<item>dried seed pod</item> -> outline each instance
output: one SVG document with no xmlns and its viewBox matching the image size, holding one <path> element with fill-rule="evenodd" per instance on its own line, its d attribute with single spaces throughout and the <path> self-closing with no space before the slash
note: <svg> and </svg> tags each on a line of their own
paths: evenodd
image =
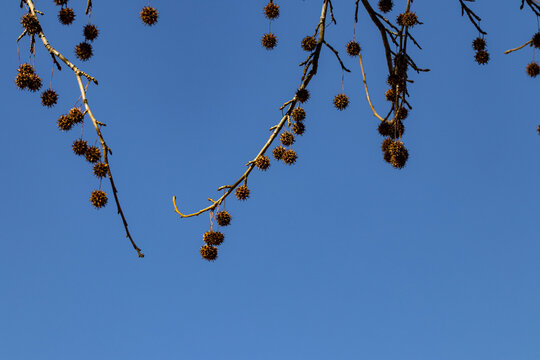
<svg viewBox="0 0 540 360">
<path fill-rule="evenodd" d="M 529 76 L 534 78 L 535 77 L 539 75 L 540 71 L 540 67 L 538 63 L 534 61 L 533 61 L 527 65 L 526 70 L 526 71 Z"/>
<path fill-rule="evenodd" d="M 409 156 L 408 151 L 404 146 L 402 142 L 398 141 L 394 141 L 389 148 L 388 151 L 391 155 L 390 162 L 393 167 L 400 169 L 404 167 L 407 161 Z"/>
<path fill-rule="evenodd" d="M 74 124 L 80 123 L 83 121 L 84 115 L 80 108 L 76 107 L 75 107 L 71 109 L 68 115 L 72 120 Z"/>
<path fill-rule="evenodd" d="M 80 156 L 85 155 L 88 148 L 87 142 L 86 141 L 82 139 L 78 139 L 73 142 L 72 149 L 75 154 Z"/>
<path fill-rule="evenodd" d="M 218 250 L 216 247 L 209 245 L 203 245 L 200 250 L 200 253 L 203 259 L 205 259 L 209 261 L 213 261 L 217 259 L 218 255 Z"/>
<path fill-rule="evenodd" d="M 336 95 L 333 101 L 335 108 L 341 111 L 348 107 L 349 102 L 349 98 L 344 94 L 339 94 L 337 95 Z"/>
<path fill-rule="evenodd" d="M 289 149 L 284 152 L 282 156 L 282 160 L 287 164 L 289 165 L 293 165 L 296 161 L 297 159 L 297 155 L 295 151 L 291 149 Z"/>
<path fill-rule="evenodd" d="M 60 130 L 64 131 L 68 131 L 72 128 L 74 124 L 72 119 L 67 115 L 62 115 L 58 118 L 57 122 L 57 125 Z"/>
<path fill-rule="evenodd" d="M 310 96 L 310 94 L 308 90 L 304 88 L 305 89 L 301 89 L 297 90 L 296 95 L 297 100 L 302 103 L 304 103 L 309 100 Z"/>
<path fill-rule="evenodd" d="M 389 122 L 391 128 L 389 136 L 393 139 L 397 139 L 402 137 L 404 133 L 405 129 L 404 125 L 401 121 L 397 120 L 398 121 L 393 121 Z"/>
<path fill-rule="evenodd" d="M 55 4 L 59 6 L 63 6 L 67 4 L 68 2 L 68 0 L 55 0 Z"/>
<path fill-rule="evenodd" d="M 264 155 L 259 155 L 261 156 L 258 156 L 255 162 L 256 167 L 261 170 L 266 170 L 268 169 L 270 165 L 270 161 L 268 157 Z"/>
<path fill-rule="evenodd" d="M 358 56 L 361 50 L 361 48 L 358 42 L 354 41 L 351 41 L 347 43 L 346 48 L 347 53 L 351 56 Z"/>
<path fill-rule="evenodd" d="M 301 107 L 296 107 L 292 112 L 292 114 L 293 120 L 298 121 L 302 121 L 305 119 L 306 115 L 306 114 L 305 110 Z"/>
<path fill-rule="evenodd" d="M 379 10 L 384 13 L 387 13 L 392 10 L 393 6 L 393 4 L 392 0 L 380 0 L 378 4 Z"/>
<path fill-rule="evenodd" d="M 109 168 L 108 164 L 107 164 L 103 162 L 99 162 L 94 165 L 93 170 L 94 175 L 100 178 L 107 176 Z"/>
<path fill-rule="evenodd" d="M 265 34 L 264 34 L 261 40 L 262 46 L 269 50 L 273 49 L 277 44 L 277 37 L 272 33 L 267 33 Z"/>
<path fill-rule="evenodd" d="M 106 205 L 108 200 L 107 196 L 105 192 L 101 190 L 94 190 L 91 195 L 90 200 L 93 206 L 97 208 L 101 208 L 105 206 Z"/>
<path fill-rule="evenodd" d="M 50 107 L 54 106 L 57 103 L 58 99 L 58 95 L 55 91 L 51 89 L 47 89 L 42 93 L 41 100 L 43 106 Z"/>
<path fill-rule="evenodd" d="M 299 135 L 303 135 L 305 131 L 305 127 L 304 123 L 300 122 L 296 122 L 298 123 L 294 123 L 293 126 L 292 131 L 293 129 L 294 134 Z"/>
<path fill-rule="evenodd" d="M 89 41 L 93 41 L 97 38 L 99 34 L 99 30 L 98 29 L 95 25 L 91 24 L 87 24 L 83 29 L 83 34 L 86 40 Z"/>
<path fill-rule="evenodd" d="M 383 153 L 383 157 L 386 162 L 389 163 L 391 162 L 392 154 L 391 156 L 390 150 L 389 152 L 388 150 Z"/>
<path fill-rule="evenodd" d="M 288 146 L 292 145 L 295 141 L 294 135 L 291 133 L 287 131 L 281 134 L 280 140 L 283 146 Z"/>
<path fill-rule="evenodd" d="M 91 146 L 87 148 L 85 155 L 87 161 L 91 163 L 97 163 L 101 158 L 101 150 L 97 147 L 95 146 Z"/>
<path fill-rule="evenodd" d="M 272 2 L 269 2 L 264 8 L 264 13 L 267 18 L 271 20 L 279 17 L 279 6 Z"/>
<path fill-rule="evenodd" d="M 281 160 L 283 155 L 286 150 L 283 146 L 279 146 L 273 149 L 273 155 L 276 160 Z"/>
<path fill-rule="evenodd" d="M 236 197 L 240 200 L 246 200 L 248 197 L 249 199 L 250 192 L 249 187 L 248 189 L 247 185 L 240 185 L 242 186 L 238 186 L 235 193 Z"/>
<path fill-rule="evenodd" d="M 35 73 L 35 70 L 33 66 L 27 63 L 24 63 L 20 65 L 18 69 L 18 73 L 22 73 L 33 74 Z"/>
<path fill-rule="evenodd" d="M 406 108 L 402 107 L 401 107 L 396 111 L 395 116 L 397 120 L 402 120 L 406 119 L 408 115 L 408 111 Z"/>
<path fill-rule="evenodd" d="M 301 44 L 302 48 L 306 51 L 310 52 L 314 50 L 317 46 L 317 40 L 312 36 L 307 36 L 302 40 Z"/>
<path fill-rule="evenodd" d="M 403 81 L 402 77 L 396 74 L 389 74 L 387 78 L 387 84 L 393 87 L 394 87 L 402 83 Z"/>
<path fill-rule="evenodd" d="M 224 240 L 224 234 L 220 232 L 210 230 L 203 234 L 203 239 L 206 244 L 214 246 L 217 246 L 222 244 Z"/>
<path fill-rule="evenodd" d="M 396 90 L 395 92 L 394 88 L 389 88 L 385 93 L 386 100 L 392 102 L 396 99 Z"/>
<path fill-rule="evenodd" d="M 28 81 L 27 86 L 29 90 L 33 92 L 37 92 L 42 86 L 42 81 L 40 77 L 36 74 L 34 73 L 32 74 L 28 74 Z"/>
<path fill-rule="evenodd" d="M 230 213 L 224 210 L 217 213 L 216 218 L 217 223 L 221 226 L 227 226 L 229 225 L 231 221 L 231 217 Z"/>
<path fill-rule="evenodd" d="M 82 42 L 75 46 L 75 53 L 78 58 L 83 61 L 86 61 L 90 59 L 93 55 L 93 49 L 91 44 L 86 42 Z"/>
<path fill-rule="evenodd" d="M 486 44 L 486 42 L 483 38 L 479 37 L 478 37 L 473 40 L 472 45 L 474 50 L 477 51 L 485 50 Z"/>
<path fill-rule="evenodd" d="M 397 23 L 402 26 L 408 27 L 412 27 L 418 23 L 418 18 L 417 16 L 414 12 L 408 11 L 397 16 Z"/>
<path fill-rule="evenodd" d="M 378 127 L 378 131 L 380 135 L 385 137 L 390 136 L 392 129 L 390 122 L 386 121 L 381 121 Z"/>
<path fill-rule="evenodd" d="M 30 78 L 32 74 L 25 72 L 19 72 L 16 77 L 15 79 L 15 83 L 18 88 L 22 90 L 26 89 L 29 85 L 30 81 Z"/>
<path fill-rule="evenodd" d="M 483 65 L 487 64 L 490 58 L 489 54 L 488 52 L 484 50 L 479 50 L 481 51 L 477 51 L 475 55 L 475 61 L 479 64 Z"/>
<path fill-rule="evenodd" d="M 69 25 L 73 22 L 75 18 L 75 14 L 73 10 L 74 9 L 69 8 L 65 7 L 67 8 L 63 8 L 59 11 L 58 18 L 61 23 L 65 25 Z"/>
<path fill-rule="evenodd" d="M 157 21 L 159 16 L 159 15 L 158 11 L 154 8 L 150 6 L 147 6 L 142 9 L 140 13 L 140 17 L 144 24 L 151 26 L 158 22 Z"/>
<path fill-rule="evenodd" d="M 388 151 L 389 148 L 393 143 L 395 141 L 389 138 L 385 138 L 382 143 L 381 146 L 381 150 L 384 152 Z"/>
<path fill-rule="evenodd" d="M 532 38 L 532 44 L 530 44 L 536 48 L 540 49 L 540 32 L 535 33 Z"/>
<path fill-rule="evenodd" d="M 39 21 L 36 16 L 30 13 L 28 13 L 23 16 L 20 21 L 22 25 L 26 30 L 28 34 L 33 35 L 38 33 L 41 31 L 41 27 Z"/>
</svg>

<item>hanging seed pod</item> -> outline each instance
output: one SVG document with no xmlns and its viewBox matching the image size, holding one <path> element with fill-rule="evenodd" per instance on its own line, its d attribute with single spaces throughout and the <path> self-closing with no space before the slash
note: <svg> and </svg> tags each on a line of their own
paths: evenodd
<svg viewBox="0 0 540 360">
<path fill-rule="evenodd" d="M 261 40 L 262 46 L 269 50 L 273 49 L 277 44 L 277 37 L 272 33 L 266 33 L 268 34 L 264 34 Z"/>
<path fill-rule="evenodd" d="M 392 0 L 380 0 L 378 4 L 379 10 L 384 13 L 387 13 L 392 10 L 393 6 L 393 4 Z"/>
<path fill-rule="evenodd" d="M 286 150 L 283 146 L 279 146 L 273 149 L 273 155 L 276 160 L 282 160 L 282 157 L 284 153 Z"/>
<path fill-rule="evenodd" d="M 400 169 L 404 167 L 408 159 L 409 155 L 407 150 L 404 146 L 402 142 L 398 141 L 394 141 L 389 147 L 388 151 L 391 155 L 390 162 L 393 167 Z"/>
<path fill-rule="evenodd" d="M 99 31 L 95 25 L 91 24 L 87 24 L 83 29 L 83 34 L 86 40 L 89 41 L 93 41 L 98 37 L 99 33 Z"/>
<path fill-rule="evenodd" d="M 348 97 L 344 94 L 339 94 L 337 95 L 336 95 L 333 101 L 335 108 L 341 111 L 348 107 L 349 101 Z"/>
<path fill-rule="evenodd" d="M 217 259 L 218 255 L 218 250 L 216 247 L 209 245 L 203 245 L 200 250 L 200 253 L 203 259 L 210 261 L 213 261 Z"/>
<path fill-rule="evenodd" d="M 93 168 L 93 172 L 96 177 L 102 178 L 106 176 L 107 176 L 109 168 L 108 164 L 107 164 L 103 162 L 98 162 L 100 163 L 96 163 Z"/>
<path fill-rule="evenodd" d="M 305 131 L 305 127 L 304 123 L 300 122 L 298 122 L 293 124 L 293 133 L 297 135 L 303 135 Z"/>
<path fill-rule="evenodd" d="M 140 13 L 140 17 L 144 24 L 151 26 L 158 22 L 157 21 L 159 16 L 159 15 L 158 11 L 154 8 L 150 6 L 147 6 L 142 9 Z"/>
<path fill-rule="evenodd" d="M 88 148 L 87 142 L 85 140 L 79 139 L 77 140 L 75 140 L 72 146 L 72 149 L 75 154 L 81 156 L 85 155 Z"/>
<path fill-rule="evenodd" d="M 203 239 L 206 244 L 214 246 L 218 246 L 222 244 L 224 240 L 224 234 L 220 232 L 210 230 L 203 234 Z"/>
<path fill-rule="evenodd" d="M 473 40 L 472 45 L 474 50 L 477 51 L 485 50 L 486 44 L 486 42 L 483 38 L 479 37 L 478 37 Z"/>
<path fill-rule="evenodd" d="M 479 64 L 483 65 L 487 64 L 490 58 L 489 54 L 488 52 L 484 50 L 479 50 L 475 55 L 475 61 Z"/>
<path fill-rule="evenodd" d="M 295 141 L 294 135 L 291 133 L 287 131 L 283 133 L 282 132 L 280 139 L 282 145 L 287 146 L 291 146 Z"/>
<path fill-rule="evenodd" d="M 296 107 L 292 112 L 292 116 L 294 121 L 302 121 L 305 119 L 306 115 L 306 114 L 305 110 L 301 107 Z"/>
<path fill-rule="evenodd" d="M 532 43 L 531 45 L 538 49 L 540 49 L 540 32 L 535 33 L 532 38 Z"/>
<path fill-rule="evenodd" d="M 30 91 L 35 92 L 39 91 L 39 90 L 42 86 L 42 81 L 40 77 L 36 74 L 35 73 L 31 74 L 28 74 L 28 81 L 27 86 Z"/>
<path fill-rule="evenodd" d="M 93 49 L 91 44 L 86 42 L 82 42 L 75 46 L 75 53 L 78 58 L 83 61 L 86 61 L 90 59 L 93 55 Z"/>
<path fill-rule="evenodd" d="M 246 200 L 248 197 L 249 199 L 250 192 L 249 187 L 248 189 L 247 185 L 242 185 L 237 187 L 235 195 L 240 200 Z"/>
<path fill-rule="evenodd" d="M 533 61 L 534 62 L 529 63 L 526 68 L 526 71 L 529 76 L 534 78 L 535 77 L 539 75 L 540 71 L 540 67 L 538 63 Z"/>
<path fill-rule="evenodd" d="M 30 13 L 24 15 L 21 19 L 21 24 L 26 30 L 28 34 L 33 35 L 38 33 L 41 31 L 41 27 L 39 23 L 39 21 L 36 16 Z"/>
<path fill-rule="evenodd" d="M 104 191 L 100 190 L 94 190 L 91 195 L 90 200 L 92 204 L 95 208 L 100 208 L 104 207 L 107 203 L 108 199 L 106 194 Z"/>
<path fill-rule="evenodd" d="M 91 146 L 87 148 L 85 155 L 87 161 L 91 163 L 97 163 L 101 158 L 101 150 L 97 147 L 95 146 Z"/>
<path fill-rule="evenodd" d="M 392 102 L 395 100 L 396 96 L 396 90 L 395 92 L 394 88 L 389 88 L 385 93 L 386 100 Z"/>
<path fill-rule="evenodd" d="M 264 155 L 259 155 L 261 156 L 258 156 L 255 162 L 256 167 L 261 170 L 263 170 L 263 171 L 268 169 L 270 165 L 270 161 L 268 157 Z"/>
<path fill-rule="evenodd" d="M 361 50 L 361 48 L 358 42 L 354 41 L 349 41 L 351 42 L 347 43 L 346 48 L 347 53 L 351 56 L 358 56 Z"/>
<path fill-rule="evenodd" d="M 301 44 L 302 48 L 306 51 L 310 52 L 314 50 L 317 46 L 317 40 L 312 36 L 307 36 L 302 40 Z"/>
<path fill-rule="evenodd" d="M 58 95 L 55 91 L 51 89 L 47 89 L 42 93 L 41 100 L 43 106 L 50 107 L 54 106 L 57 103 L 58 99 Z"/>
<path fill-rule="evenodd" d="M 388 150 L 393 143 L 395 141 L 389 138 L 385 138 L 382 143 L 381 146 L 381 150 L 384 152 L 388 151 Z"/>
<path fill-rule="evenodd" d="M 264 8 L 264 13 L 267 18 L 271 20 L 275 19 L 279 17 L 279 6 L 272 2 L 269 2 Z"/>
<path fill-rule="evenodd" d="M 310 94 L 308 90 L 304 88 L 305 89 L 300 89 L 296 92 L 296 96 L 297 100 L 301 103 L 304 103 L 309 100 L 310 96 Z"/>
<path fill-rule="evenodd" d="M 397 16 L 397 23 L 402 26 L 408 27 L 412 27 L 418 23 L 418 19 L 417 15 L 413 12 L 408 11 Z"/>
<path fill-rule="evenodd" d="M 230 225 L 231 220 L 231 216 L 230 213 L 224 210 L 217 213 L 216 218 L 217 223 L 221 226 L 226 226 Z"/>
<path fill-rule="evenodd" d="M 75 19 L 75 14 L 72 8 L 62 8 L 59 12 L 58 17 L 59 21 L 64 25 L 68 25 L 72 24 Z"/>
<path fill-rule="evenodd" d="M 408 115 L 408 111 L 406 108 L 402 107 L 401 107 L 397 110 L 395 115 L 397 120 L 402 120 L 406 119 Z"/>
<path fill-rule="evenodd" d="M 67 115 L 62 115 L 58 118 L 57 122 L 57 125 L 60 130 L 64 131 L 68 131 L 72 128 L 74 124 L 72 119 Z"/>
<path fill-rule="evenodd" d="M 291 149 L 289 149 L 284 152 L 282 156 L 282 160 L 287 164 L 289 165 L 293 165 L 296 161 L 297 159 L 297 155 L 295 151 Z"/>
<path fill-rule="evenodd" d="M 71 109 L 68 115 L 72 120 L 74 124 L 77 124 L 83 122 L 84 114 L 79 107 L 75 107 Z"/>
</svg>

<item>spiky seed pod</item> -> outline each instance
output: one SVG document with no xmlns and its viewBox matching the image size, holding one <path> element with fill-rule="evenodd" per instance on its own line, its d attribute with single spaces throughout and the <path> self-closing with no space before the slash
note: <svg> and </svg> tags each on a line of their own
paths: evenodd
<svg viewBox="0 0 540 360">
<path fill-rule="evenodd" d="M 534 62 L 529 63 L 526 68 L 526 71 L 529 76 L 534 78 L 535 77 L 539 75 L 540 71 L 540 67 L 538 63 L 533 61 Z"/>
<path fill-rule="evenodd" d="M 203 238 L 204 242 L 208 245 L 217 246 L 222 244 L 224 240 L 224 234 L 220 232 L 210 230 L 205 233 L 204 232 Z"/>
<path fill-rule="evenodd" d="M 39 33 L 41 31 L 41 27 L 39 23 L 39 21 L 36 16 L 30 13 L 28 13 L 23 16 L 20 21 L 23 27 L 26 29 L 27 33 L 31 35 Z"/>
<path fill-rule="evenodd" d="M 258 156 L 255 162 L 256 167 L 261 170 L 263 170 L 263 171 L 268 169 L 270 165 L 270 161 L 268 157 L 264 155 L 259 155 L 261 156 Z"/>
<path fill-rule="evenodd" d="M 275 148 L 274 148 L 272 152 L 275 159 L 278 160 L 282 160 L 282 157 L 284 153 L 286 150 L 283 146 L 279 146 Z"/>
<path fill-rule="evenodd" d="M 483 65 L 487 64 L 490 58 L 489 54 L 488 52 L 484 50 L 479 50 L 481 51 L 477 51 L 475 55 L 475 61 L 479 64 Z"/>
<path fill-rule="evenodd" d="M 91 44 L 86 42 L 82 42 L 75 46 L 75 53 L 78 58 L 83 61 L 86 61 L 90 59 L 93 55 L 93 49 Z"/>
<path fill-rule="evenodd" d="M 269 2 L 264 8 L 264 13 L 267 18 L 271 20 L 279 17 L 279 6 L 272 2 Z"/>
<path fill-rule="evenodd" d="M 537 32 L 537 33 L 533 35 L 532 40 L 532 46 L 534 46 L 536 48 L 540 49 L 540 32 Z"/>
<path fill-rule="evenodd" d="M 60 130 L 64 131 L 68 131 L 72 128 L 74 124 L 72 118 L 67 115 L 62 115 L 58 118 L 57 123 L 57 125 Z"/>
<path fill-rule="evenodd" d="M 358 42 L 354 41 L 351 41 L 347 43 L 346 48 L 347 53 L 351 56 L 358 56 L 361 50 L 361 48 Z"/>
<path fill-rule="evenodd" d="M 32 74 L 25 72 L 19 72 L 16 77 L 15 79 L 15 83 L 18 88 L 22 90 L 26 89 L 29 85 L 30 81 L 30 79 L 33 74 Z"/>
<path fill-rule="evenodd" d="M 63 6 L 67 4 L 68 2 L 68 0 L 55 0 L 55 4 L 59 6 Z"/>
<path fill-rule="evenodd" d="M 238 186 L 235 193 L 236 197 L 240 200 L 245 200 L 249 197 L 250 193 L 250 191 L 247 185 L 240 185 L 242 186 Z"/>
<path fill-rule="evenodd" d="M 95 208 L 100 208 L 104 207 L 107 203 L 108 200 L 107 195 L 104 191 L 100 190 L 94 190 L 91 195 L 90 200 L 92 204 Z"/>
<path fill-rule="evenodd" d="M 18 73 L 22 73 L 33 74 L 35 73 L 35 70 L 33 66 L 27 63 L 24 63 L 20 65 L 18 69 Z"/>
<path fill-rule="evenodd" d="M 230 225 L 231 220 L 231 216 L 229 212 L 225 211 L 221 211 L 217 213 L 216 218 L 217 223 L 221 226 L 226 226 Z"/>
<path fill-rule="evenodd" d="M 96 177 L 102 178 L 106 176 L 107 176 L 109 168 L 108 164 L 107 164 L 103 162 L 98 162 L 100 163 L 96 163 L 93 168 L 93 172 Z"/>
<path fill-rule="evenodd" d="M 42 93 L 41 100 L 43 106 L 50 107 L 54 106 L 57 103 L 58 99 L 58 95 L 55 91 L 51 89 L 47 89 Z"/>
<path fill-rule="evenodd" d="M 283 133 L 282 132 L 280 139 L 282 145 L 287 146 L 291 146 L 295 141 L 294 135 L 291 133 L 287 131 Z"/>
<path fill-rule="evenodd" d="M 378 127 L 378 131 L 380 135 L 385 137 L 390 136 L 392 128 L 390 122 L 386 121 L 381 121 Z"/>
<path fill-rule="evenodd" d="M 391 102 L 395 100 L 396 96 L 396 90 L 395 92 L 394 88 L 389 88 L 385 93 L 386 100 Z"/>
<path fill-rule="evenodd" d="M 302 40 L 301 44 L 302 48 L 306 51 L 310 52 L 314 50 L 317 46 L 317 40 L 312 36 L 307 36 Z"/>
<path fill-rule="evenodd" d="M 482 38 L 478 37 L 474 39 L 472 43 L 472 46 L 475 51 L 478 51 L 485 50 L 486 45 L 486 41 Z"/>
<path fill-rule="evenodd" d="M 297 155 L 295 151 L 291 149 L 287 150 L 283 153 L 282 159 L 285 163 L 289 165 L 293 165 L 296 161 L 297 159 Z"/>
<path fill-rule="evenodd" d="M 80 156 L 85 155 L 88 148 L 87 142 L 84 140 L 80 139 L 73 141 L 72 149 L 75 154 Z"/>
<path fill-rule="evenodd" d="M 91 163 L 97 163 L 101 158 L 101 150 L 97 147 L 95 146 L 91 146 L 87 148 L 85 155 L 87 161 Z"/>
<path fill-rule="evenodd" d="M 218 255 L 218 250 L 216 247 L 209 245 L 203 245 L 200 250 L 200 253 L 203 259 L 210 261 L 213 261 L 217 259 Z"/>
<path fill-rule="evenodd" d="M 292 131 L 293 129 L 294 134 L 299 135 L 303 135 L 305 131 L 305 127 L 304 123 L 298 122 L 296 123 L 294 123 L 293 126 Z"/>
<path fill-rule="evenodd" d="M 341 111 L 348 107 L 349 102 L 349 98 L 344 94 L 339 94 L 337 95 L 336 95 L 333 101 L 335 108 Z"/>
<path fill-rule="evenodd" d="M 157 21 L 159 16 L 159 15 L 158 11 L 154 8 L 150 6 L 146 6 L 141 10 L 140 14 L 141 20 L 142 20 L 144 24 L 151 26 L 158 22 Z"/>
<path fill-rule="evenodd" d="M 73 22 L 75 18 L 75 14 L 73 10 L 74 9 L 69 8 L 65 7 L 67 8 L 63 8 L 59 11 L 58 18 L 61 23 L 65 25 L 69 25 Z"/>
<path fill-rule="evenodd" d="M 71 109 L 68 115 L 72 120 L 74 124 L 80 123 L 83 121 L 84 115 L 80 108 L 76 107 L 75 107 Z"/>
<path fill-rule="evenodd" d="M 406 108 L 402 107 L 400 107 L 396 112 L 396 119 L 398 120 L 402 120 L 406 119 L 408 115 L 408 111 Z"/>
<path fill-rule="evenodd" d="M 389 147 L 388 151 L 391 155 L 390 162 L 393 167 L 400 169 L 404 167 L 407 161 L 409 156 L 408 151 L 405 147 L 402 142 L 398 141 L 394 141 L 390 147 Z"/>
<path fill-rule="evenodd" d="M 413 12 L 408 11 L 397 16 L 397 23 L 402 26 L 411 27 L 412 27 L 418 23 L 418 16 Z"/>
<path fill-rule="evenodd" d="M 309 100 L 310 96 L 310 94 L 308 90 L 304 88 L 305 89 L 299 89 L 296 93 L 297 100 L 302 103 L 304 103 Z"/>
<path fill-rule="evenodd" d="M 36 74 L 35 73 L 33 74 L 29 74 L 28 77 L 28 82 L 27 86 L 29 90 L 33 92 L 37 92 L 42 86 L 42 81 L 40 77 Z"/>
<path fill-rule="evenodd" d="M 387 78 L 387 84 L 393 87 L 396 86 L 402 82 L 402 78 L 398 75 L 396 74 L 389 74 Z"/>
<path fill-rule="evenodd" d="M 383 155 L 384 160 L 388 163 L 391 163 L 391 160 L 392 156 L 390 152 L 390 150 L 389 152 L 388 150 L 384 152 Z"/>
<path fill-rule="evenodd" d="M 98 29 L 95 25 L 91 24 L 87 24 L 84 28 L 83 30 L 83 34 L 86 40 L 89 41 L 93 41 L 97 38 L 99 34 L 99 30 Z"/>
<path fill-rule="evenodd" d="M 393 1 L 391 0 L 380 0 L 378 4 L 379 10 L 384 13 L 387 13 L 392 10 L 393 6 Z"/>
<path fill-rule="evenodd" d="M 384 152 L 388 151 L 388 150 L 391 145 L 395 141 L 389 138 L 385 138 L 382 143 L 381 146 L 381 150 Z"/>
<path fill-rule="evenodd" d="M 301 107 L 296 107 L 292 112 L 292 116 L 294 121 L 302 121 L 305 119 L 306 115 L 306 114 L 305 110 Z"/>
<path fill-rule="evenodd" d="M 264 34 L 261 40 L 261 42 L 262 46 L 269 50 L 273 49 L 277 44 L 277 37 L 272 33 L 268 33 Z"/>
</svg>

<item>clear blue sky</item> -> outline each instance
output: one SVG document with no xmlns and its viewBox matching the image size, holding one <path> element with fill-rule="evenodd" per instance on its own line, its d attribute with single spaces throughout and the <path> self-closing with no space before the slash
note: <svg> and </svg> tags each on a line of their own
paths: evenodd
<svg viewBox="0 0 540 360">
<path fill-rule="evenodd" d="M 207 197 L 216 197 L 216 187 L 234 182 L 268 137 L 268 128 L 280 120 L 279 106 L 293 95 L 301 74 L 298 64 L 306 58 L 298 43 L 315 29 L 322 1 L 281 0 L 281 17 L 271 26 L 280 43 L 271 53 L 260 47 L 260 38 L 269 26 L 261 11 L 265 1 L 152 1 L 162 15 L 154 28 L 144 27 L 137 16 L 145 1 L 117 2 L 94 0 L 93 20 L 101 31 L 92 60 L 81 66 L 101 82 L 89 88 L 89 100 L 97 119 L 108 124 L 103 132 L 114 153 L 110 161 L 133 236 L 147 256 L 141 261 L 130 246 L 113 203 L 98 212 L 89 205 L 89 194 L 98 184 L 88 165 L 70 151 L 78 130 L 62 134 L 56 127 L 56 118 L 69 109 L 80 95 L 71 71 L 54 72 L 54 85 L 62 99 L 52 111 L 41 107 L 38 96 L 18 91 L 13 82 L 18 64 L 15 40 L 20 33 L 18 1 L 4 2 L 1 29 L 0 83 L 3 125 L 0 135 L 3 150 L 0 270 L 0 358 L 12 360 L 178 359 L 285 360 L 307 359 L 430 360 L 536 360 L 540 358 L 539 161 L 539 79 L 529 79 L 523 70 L 533 57 L 530 47 L 508 56 L 502 51 L 523 44 L 538 29 L 535 17 L 519 8 L 520 0 L 472 3 L 482 18 L 492 59 L 486 67 L 475 64 L 470 43 L 478 33 L 460 13 L 458 1 L 414 2 L 414 6 L 423 24 L 413 30 L 425 50 L 412 52 L 419 66 L 432 68 L 429 74 L 414 75 L 410 101 L 414 107 L 407 120 L 404 141 L 411 154 L 406 168 L 397 172 L 382 160 L 377 124 L 366 103 L 358 61 L 343 56 L 352 71 L 344 80 L 351 107 L 341 113 L 332 108 L 332 97 L 341 91 L 341 70 L 333 54 L 324 49 L 318 74 L 309 86 L 313 97 L 307 104 L 306 134 L 295 143 L 299 161 L 293 168 L 273 162 L 268 173 L 254 172 L 249 181 L 252 197 L 244 204 L 231 197 L 226 204 L 233 217 L 217 262 L 207 263 L 197 253 L 209 224 L 207 215 L 180 221 L 172 209 L 171 196 L 177 194 L 182 211 L 192 211 L 207 205 Z M 362 11 L 356 33 L 362 47 L 370 89 L 375 105 L 385 113 L 385 65 L 378 31 Z M 53 0 L 38 1 L 44 30 L 54 46 L 75 61 L 73 48 L 82 38 L 84 1 L 70 1 L 80 17 L 69 29 L 57 23 Z M 354 1 L 334 1 L 338 26 L 330 26 L 326 37 L 340 52 L 352 37 Z M 52 63 L 43 46 L 38 42 L 37 70 L 48 85 Z M 28 56 L 28 39 L 21 42 L 22 59 Z M 93 133 L 87 125 L 85 133 L 92 142 Z"/>
</svg>

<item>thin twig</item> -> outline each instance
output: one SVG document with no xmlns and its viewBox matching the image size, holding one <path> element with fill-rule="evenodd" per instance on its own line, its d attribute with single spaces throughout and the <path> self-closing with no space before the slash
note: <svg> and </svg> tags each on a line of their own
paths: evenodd
<svg viewBox="0 0 540 360">
<path fill-rule="evenodd" d="M 520 46 L 513 49 L 510 49 L 504 52 L 504 54 L 508 54 L 515 51 L 519 50 L 532 43 L 532 39 L 530 40 L 524 44 Z"/>
<path fill-rule="evenodd" d="M 385 119 L 380 116 L 376 111 L 373 105 L 372 104 L 369 94 L 366 77 L 365 73 L 361 54 L 359 54 L 359 61 L 361 68 L 366 95 L 368 102 L 373 113 L 379 120 L 384 121 Z"/>
</svg>

